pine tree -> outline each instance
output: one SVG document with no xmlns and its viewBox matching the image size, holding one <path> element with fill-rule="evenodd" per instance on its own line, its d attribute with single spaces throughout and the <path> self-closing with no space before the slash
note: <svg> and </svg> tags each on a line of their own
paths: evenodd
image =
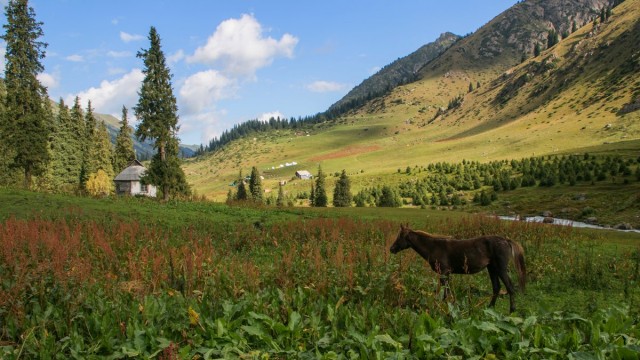
<svg viewBox="0 0 640 360">
<path fill-rule="evenodd" d="M 251 195 L 251 199 L 255 202 L 262 203 L 263 201 L 263 193 L 262 184 L 261 180 L 260 175 L 256 167 L 254 166 L 251 173 L 249 183 L 249 191 Z"/>
<path fill-rule="evenodd" d="M 76 97 L 70 113 L 71 119 L 71 129 L 72 142 L 75 149 L 77 149 L 74 157 L 70 161 L 70 171 L 75 177 L 75 182 L 80 189 L 82 185 L 87 178 L 86 173 L 84 170 L 86 153 L 89 145 L 87 140 L 85 120 L 83 110 L 82 110 L 79 97 Z"/>
<path fill-rule="evenodd" d="M 536 42 L 534 46 L 534 57 L 536 57 L 540 55 L 541 53 L 541 48 L 540 44 Z"/>
<path fill-rule="evenodd" d="M 248 199 L 248 196 L 246 188 L 244 183 L 244 179 L 242 175 L 242 171 L 240 169 L 240 172 L 238 182 L 237 193 L 235 198 L 239 201 L 244 201 Z"/>
<path fill-rule="evenodd" d="M 90 101 L 88 101 L 87 109 L 84 115 L 84 126 L 85 132 L 82 140 L 83 156 L 82 167 L 80 175 L 80 186 L 84 189 L 89 176 L 96 173 L 98 169 L 97 160 L 96 148 L 95 146 L 97 121 L 93 113 L 93 109 Z"/>
<path fill-rule="evenodd" d="M 77 188 L 78 182 L 78 178 L 72 171 L 71 163 L 78 155 L 78 150 L 73 146 L 72 121 L 68 107 L 61 98 L 58 104 L 58 113 L 55 119 L 52 134 L 53 140 L 50 147 L 51 159 L 48 170 L 49 184 L 52 191 L 72 192 Z"/>
<path fill-rule="evenodd" d="M 313 202 L 313 207 L 327 207 L 328 203 L 328 198 L 326 193 L 325 184 L 325 175 L 322 170 L 321 166 L 319 164 L 318 169 L 318 173 L 316 177 L 315 192 Z"/>
<path fill-rule="evenodd" d="M 142 141 L 149 139 L 153 140 L 157 154 L 152 158 L 150 166 L 143 181 L 159 186 L 163 194 L 163 200 L 168 200 L 171 194 L 177 194 L 188 195 L 190 191 L 183 171 L 180 166 L 178 141 L 177 137 L 178 125 L 177 106 L 171 83 L 172 76 L 166 64 L 165 56 L 161 49 L 161 41 L 155 27 L 151 27 L 149 37 L 150 45 L 149 49 L 138 52 L 137 56 L 143 60 L 145 77 L 140 90 L 138 102 L 134 109 L 136 116 L 140 121 L 135 134 Z"/>
<path fill-rule="evenodd" d="M 313 182 L 311 184 L 310 194 L 309 198 L 310 206 L 314 207 L 315 195 L 315 188 Z"/>
<path fill-rule="evenodd" d="M 97 170 L 103 170 L 112 180 L 115 176 L 112 164 L 113 152 L 113 147 L 105 122 L 101 120 L 95 132 L 94 144 L 95 148 Z"/>
<path fill-rule="evenodd" d="M 121 172 L 130 162 L 136 158 L 132 138 L 131 139 L 132 130 L 129 126 L 128 121 L 128 112 L 127 108 L 123 106 L 122 111 L 122 117 L 120 129 L 116 139 L 113 161 L 113 168 L 115 173 Z"/>
<path fill-rule="evenodd" d="M 552 29 L 552 30 L 549 31 L 547 37 L 547 48 L 550 48 L 557 44 L 559 40 L 558 37 L 558 35 L 556 31 Z"/>
<path fill-rule="evenodd" d="M 0 121 L 0 135 L 6 151 L 0 155 L 7 158 L 1 162 L 22 170 L 24 177 L 23 186 L 29 190 L 32 185 L 32 177 L 43 174 L 50 159 L 48 148 L 50 126 L 45 107 L 48 101 L 46 88 L 38 81 L 37 75 L 45 70 L 41 62 L 45 55 L 46 43 L 37 40 L 43 36 L 42 22 L 36 22 L 34 9 L 29 6 L 27 0 L 10 0 L 5 9 L 7 21 L 3 26 L 5 33 L 1 38 L 6 42 L 5 58 L 6 62 L 4 74 L 6 90 L 5 104 L 5 115 Z"/>
<path fill-rule="evenodd" d="M 350 207 L 353 197 L 351 193 L 350 186 L 350 180 L 347 175 L 345 170 L 343 169 L 339 179 L 336 183 L 334 190 L 333 201 L 333 205 L 336 207 Z"/>
<path fill-rule="evenodd" d="M 279 207 L 283 207 L 285 204 L 285 198 L 282 183 L 279 183 L 278 193 L 276 201 L 276 205 Z"/>
</svg>

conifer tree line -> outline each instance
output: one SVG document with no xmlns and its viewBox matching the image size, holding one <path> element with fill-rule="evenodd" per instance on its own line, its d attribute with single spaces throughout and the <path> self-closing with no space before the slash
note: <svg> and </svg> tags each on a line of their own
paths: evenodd
<svg viewBox="0 0 640 360">
<path fill-rule="evenodd" d="M 41 62 L 45 55 L 46 43 L 39 40 L 43 37 L 42 23 L 36 20 L 35 12 L 26 0 L 10 0 L 5 7 L 6 22 L 3 26 L 5 32 L 1 38 L 6 42 L 5 67 L 5 79 L 0 84 L 0 170 L 0 185 L 19 186 L 29 189 L 69 193 L 87 192 L 94 195 L 112 194 L 114 186 L 113 179 L 135 156 L 128 118 L 128 110 L 123 106 L 121 127 L 113 146 L 104 121 L 97 121 L 90 99 L 86 109 L 82 109 L 78 96 L 70 108 L 61 98 L 54 107 L 48 97 L 47 90 L 37 79 L 37 75 L 45 71 Z M 137 138 L 153 140 L 158 153 L 153 157 L 148 173 L 141 181 L 159 186 L 165 199 L 172 195 L 188 195 L 190 190 L 180 166 L 177 132 L 177 108 L 170 81 L 171 76 L 165 62 L 156 30 L 152 26 L 149 37 L 150 49 L 141 51 L 138 56 L 144 60 L 146 78 L 139 93 L 139 101 L 134 110 L 140 122 L 136 132 Z"/>
<path fill-rule="evenodd" d="M 620 156 L 596 156 L 588 154 L 580 155 L 524 158 L 520 160 L 506 160 L 483 163 L 475 161 L 465 161 L 455 164 L 441 162 L 425 166 L 408 167 L 403 171 L 399 169 L 397 174 L 411 179 L 401 180 L 395 185 L 386 184 L 362 189 L 353 197 L 357 206 L 397 207 L 404 203 L 419 206 L 452 206 L 465 205 L 471 202 L 481 205 L 487 205 L 496 200 L 499 192 L 514 190 L 521 187 L 550 187 L 558 185 L 574 186 L 578 184 L 592 184 L 608 181 L 622 183 L 629 183 L 633 181 L 640 181 L 640 159 L 624 159 Z"/>
<path fill-rule="evenodd" d="M 254 165 L 251 171 L 251 175 L 245 178 L 241 169 L 238 177 L 231 185 L 235 186 L 235 192 L 231 189 L 228 191 L 226 200 L 227 204 L 247 202 L 247 203 L 273 205 L 281 207 L 286 205 L 293 206 L 294 198 L 288 197 L 281 182 L 278 186 L 278 192 L 276 197 L 272 196 L 265 198 L 262 182 L 263 177 Z M 311 187 L 310 196 L 298 194 L 295 198 L 302 199 L 308 199 L 311 207 L 327 207 L 329 203 L 326 186 L 326 176 L 320 165 L 315 180 L 311 182 Z M 332 205 L 335 207 L 351 207 L 353 199 L 350 180 L 345 170 L 343 170 L 335 184 Z"/>
</svg>

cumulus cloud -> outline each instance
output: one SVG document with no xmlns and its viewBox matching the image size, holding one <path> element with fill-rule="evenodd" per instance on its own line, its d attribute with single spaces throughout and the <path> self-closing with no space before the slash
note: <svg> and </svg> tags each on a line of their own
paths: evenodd
<svg viewBox="0 0 640 360">
<path fill-rule="evenodd" d="M 47 73 L 41 73 L 37 75 L 37 78 L 41 84 L 49 89 L 52 89 L 58 86 L 59 84 L 57 77 L 51 74 Z"/>
<path fill-rule="evenodd" d="M 328 92 L 332 92 L 341 91 L 346 89 L 346 85 L 341 83 L 326 81 L 315 81 L 315 82 L 308 84 L 306 87 L 309 91 L 321 93 Z"/>
<path fill-rule="evenodd" d="M 120 38 L 123 42 L 127 43 L 135 41 L 139 41 L 144 39 L 146 38 L 142 35 L 136 34 L 131 34 L 121 31 L 120 34 Z"/>
<path fill-rule="evenodd" d="M 279 111 L 274 111 L 272 112 L 266 112 L 262 114 L 258 117 L 258 120 L 265 122 L 269 121 L 272 118 L 276 119 L 278 118 L 283 119 L 286 117 Z"/>
<path fill-rule="evenodd" d="M 73 62 L 82 62 L 84 61 L 84 57 L 82 55 L 76 54 L 72 54 L 74 55 L 70 55 L 64 58 L 67 60 Z"/>
<path fill-rule="evenodd" d="M 179 92 L 183 112 L 187 114 L 194 114 L 209 110 L 214 106 L 215 102 L 225 98 L 233 97 L 237 89 L 237 81 L 227 77 L 215 70 L 207 70 L 192 75 L 185 80 Z"/>
<path fill-rule="evenodd" d="M 198 48 L 193 55 L 186 59 L 191 63 L 199 63 L 211 65 L 220 64 L 224 67 L 224 71 L 235 76 L 253 77 L 258 69 L 270 65 L 276 57 L 293 57 L 293 51 L 299 40 L 291 34 L 284 34 L 279 40 L 264 36 L 262 25 L 251 15 L 243 14 L 240 19 L 229 19 L 222 22 L 204 46 Z"/>
<path fill-rule="evenodd" d="M 122 77 L 112 81 L 105 80 L 101 82 L 99 87 L 93 87 L 77 94 L 84 105 L 90 100 L 94 109 L 98 112 L 112 114 L 119 117 L 123 105 L 130 107 L 134 105 L 137 101 L 137 92 L 145 76 L 140 69 L 133 69 Z M 70 95 L 64 100 L 71 104 L 76 95 Z"/>
</svg>

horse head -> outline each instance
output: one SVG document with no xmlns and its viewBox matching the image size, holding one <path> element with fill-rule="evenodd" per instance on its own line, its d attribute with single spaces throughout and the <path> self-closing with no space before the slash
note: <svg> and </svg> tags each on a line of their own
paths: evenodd
<svg viewBox="0 0 640 360">
<path fill-rule="evenodd" d="M 408 236 L 409 232 L 411 231 L 407 224 L 406 226 L 401 224 L 400 230 L 395 241 L 390 248 L 390 253 L 395 254 L 412 246 L 410 242 L 409 243 Z"/>
</svg>

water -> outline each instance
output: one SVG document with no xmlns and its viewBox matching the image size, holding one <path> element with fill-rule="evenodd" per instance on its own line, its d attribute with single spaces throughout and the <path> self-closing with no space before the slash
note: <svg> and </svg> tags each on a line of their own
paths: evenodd
<svg viewBox="0 0 640 360">
<path fill-rule="evenodd" d="M 588 228 L 597 229 L 612 230 L 628 232 L 633 232 L 640 233 L 640 229 L 625 230 L 612 228 L 613 227 L 607 227 L 576 221 L 564 219 L 556 218 L 552 218 L 553 222 L 549 224 L 558 225 L 569 226 L 577 228 Z M 530 217 L 525 217 L 523 221 L 542 223 L 546 217 L 540 216 L 532 216 Z M 503 220 L 520 220 L 520 218 L 515 216 L 499 216 L 497 217 Z"/>
</svg>

